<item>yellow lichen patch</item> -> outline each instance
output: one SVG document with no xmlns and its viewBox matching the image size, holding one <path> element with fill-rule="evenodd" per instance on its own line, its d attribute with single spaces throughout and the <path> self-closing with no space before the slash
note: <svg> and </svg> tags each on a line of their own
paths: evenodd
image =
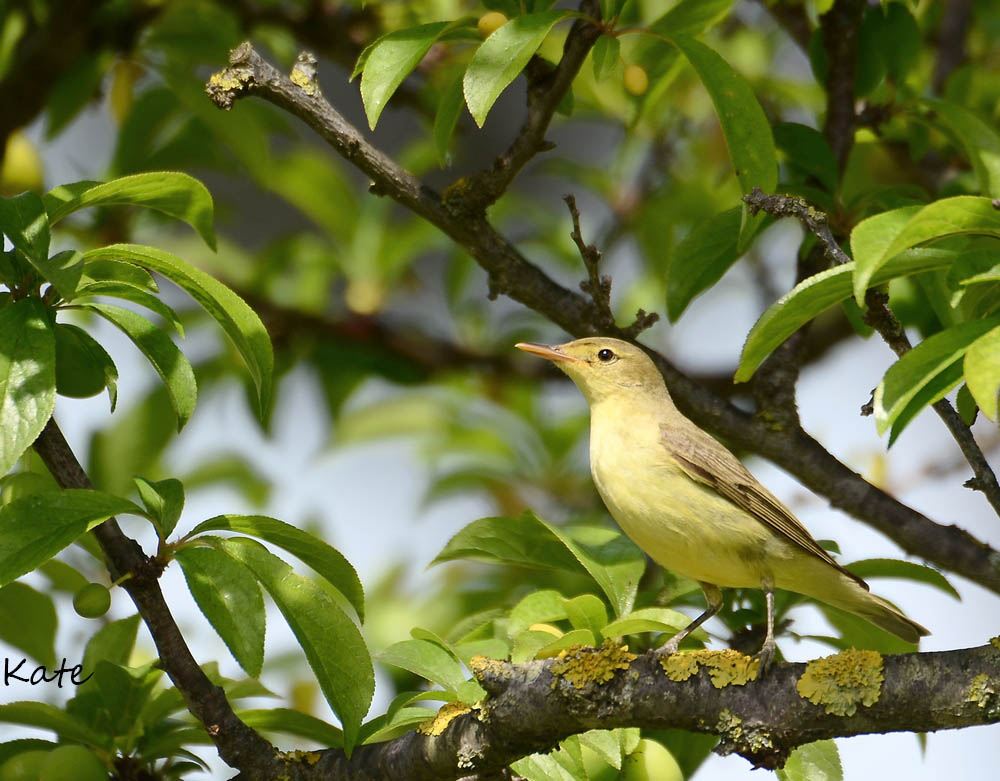
<svg viewBox="0 0 1000 781">
<path fill-rule="evenodd" d="M 1000 701 L 997 696 L 998 692 L 991 683 L 988 675 L 983 673 L 978 675 L 973 679 L 968 698 L 969 701 L 977 704 L 980 708 L 991 712 L 1000 711 Z"/>
<path fill-rule="evenodd" d="M 505 676 L 509 676 L 510 672 L 507 661 L 492 659 L 482 655 L 477 655 L 470 658 L 468 666 L 473 675 L 479 680 L 486 678 L 496 679 Z"/>
<path fill-rule="evenodd" d="M 470 712 L 471 708 L 467 705 L 457 701 L 444 704 L 438 711 L 435 717 L 422 723 L 417 727 L 417 731 L 421 734 L 432 736 L 440 735 L 454 719 L 464 713 Z"/>
<path fill-rule="evenodd" d="M 807 666 L 796 686 L 800 696 L 817 705 L 822 705 L 827 713 L 833 715 L 850 716 L 856 713 L 858 704 L 869 706 L 878 701 L 884 679 L 882 656 L 877 651 L 849 649 L 840 653 L 812 661 Z"/>
<path fill-rule="evenodd" d="M 230 91 L 242 89 L 248 81 L 247 72 L 239 69 L 231 68 L 210 75 L 209 84 L 222 90 Z"/>
<path fill-rule="evenodd" d="M 582 688 L 589 683 L 605 683 L 613 678 L 616 671 L 628 669 L 631 662 L 637 658 L 635 654 L 630 653 L 627 646 L 622 646 L 606 641 L 600 648 L 575 645 L 560 651 L 551 669 L 553 674 L 570 682 L 576 688 Z"/>
<path fill-rule="evenodd" d="M 322 757 L 320 753 L 311 751 L 293 750 L 292 751 L 284 752 L 279 751 L 280 756 L 285 759 L 295 762 L 301 763 L 303 762 L 311 766 L 319 762 Z"/>
<path fill-rule="evenodd" d="M 302 89 L 306 94 L 311 96 L 316 94 L 317 90 L 317 85 L 314 78 L 314 74 L 311 74 L 297 64 L 293 68 L 290 75 L 290 79 L 294 84 Z"/>
<path fill-rule="evenodd" d="M 990 639 L 990 642 L 995 648 L 1000 649 L 1000 636 L 997 636 Z"/>
<path fill-rule="evenodd" d="M 697 673 L 700 666 L 708 669 L 713 686 L 720 689 L 730 685 L 744 685 L 748 682 L 756 679 L 759 671 L 759 660 L 731 649 L 717 651 L 701 650 L 668 655 L 660 658 L 660 663 L 669 678 L 674 681 L 684 681 Z"/>
</svg>

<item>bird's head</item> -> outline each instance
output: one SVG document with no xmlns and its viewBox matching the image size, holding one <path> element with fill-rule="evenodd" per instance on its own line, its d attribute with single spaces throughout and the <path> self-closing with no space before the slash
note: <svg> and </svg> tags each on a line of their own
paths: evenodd
<svg viewBox="0 0 1000 781">
<path fill-rule="evenodd" d="M 575 382 L 591 405 L 617 395 L 625 394 L 636 398 L 640 389 L 647 393 L 665 393 L 665 386 L 661 374 L 649 356 L 640 348 L 632 344 L 618 339 L 602 337 L 588 337 L 559 345 L 551 346 L 528 343 L 517 343 L 517 348 L 552 361 Z"/>
</svg>

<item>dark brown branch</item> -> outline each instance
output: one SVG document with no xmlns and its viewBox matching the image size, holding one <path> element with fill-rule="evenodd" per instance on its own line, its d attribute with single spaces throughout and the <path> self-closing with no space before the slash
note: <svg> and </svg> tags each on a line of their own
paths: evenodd
<svg viewBox="0 0 1000 781">
<path fill-rule="evenodd" d="M 809 45 L 812 34 L 812 29 L 804 5 L 796 0 L 775 0 L 771 2 L 760 0 L 762 6 L 770 13 L 789 36 L 804 52 L 808 52 Z"/>
<path fill-rule="evenodd" d="M 824 48 L 828 64 L 827 85 L 827 109 L 824 130 L 841 172 L 844 170 L 853 141 L 856 118 L 854 102 L 854 88 L 858 35 L 865 6 L 864 0 L 835 0 L 831 9 L 820 18 Z"/>
<path fill-rule="evenodd" d="M 948 78 L 954 70 L 964 63 L 967 57 L 965 41 L 971 19 L 972 7 L 972 0 L 945 0 L 938 36 L 938 54 L 933 77 L 933 89 L 935 94 L 940 94 Z"/>
<path fill-rule="evenodd" d="M 743 198 L 753 214 L 762 210 L 775 216 L 793 216 L 818 238 L 831 262 L 838 264 L 850 262 L 850 258 L 837 242 L 830 231 L 826 215 L 799 198 L 765 194 L 758 187 Z M 982 492 L 995 510 L 1000 514 L 1000 488 L 996 476 L 970 430 L 948 400 L 942 399 L 932 404 L 933 408 L 945 424 L 973 471 L 976 478 L 966 485 Z M 866 293 L 866 306 L 865 321 L 877 331 L 889 347 L 900 357 L 911 350 L 912 346 L 901 324 L 889 307 L 887 294 L 871 287 Z"/>
<path fill-rule="evenodd" d="M 230 108 L 238 98 L 254 94 L 282 107 L 314 128 L 333 148 L 371 177 L 380 191 L 424 217 L 463 247 L 488 273 L 491 293 L 504 293 L 539 313 L 577 337 L 596 334 L 599 320 L 591 300 L 562 287 L 526 259 L 496 231 L 484 217 L 457 217 L 443 207 L 438 196 L 364 139 L 318 92 L 308 93 L 264 61 L 247 43 L 231 52 L 232 67 L 213 76 L 206 90 L 221 108 Z M 743 411 L 700 387 L 660 355 L 653 355 L 680 409 L 699 425 L 725 438 L 735 447 L 762 455 L 788 471 L 814 492 L 830 499 L 831 503 L 885 533 L 904 550 L 1000 593 L 1000 554 L 956 526 L 941 526 L 884 493 L 841 463 L 800 428 L 775 432 Z"/>
<path fill-rule="evenodd" d="M 518 664 L 480 658 L 473 661 L 474 672 L 490 695 L 481 707 L 454 717 L 438 736 L 412 731 L 390 742 L 357 747 L 349 761 L 340 750 L 325 750 L 308 777 L 347 781 L 367 781 L 404 777 L 411 781 L 440 781 L 496 771 L 524 755 L 551 750 L 561 738 L 587 730 L 633 726 L 680 729 L 720 735 L 719 754 L 738 753 L 758 767 L 780 767 L 794 747 L 820 739 L 897 731 L 928 731 L 1000 722 L 1000 650 L 992 644 L 972 649 L 881 657 L 873 652 L 847 652 L 830 661 L 847 676 L 881 670 L 882 683 L 874 683 L 873 704 L 842 708 L 848 715 L 837 715 L 799 695 L 798 686 L 808 665 L 792 662 L 774 665 L 765 679 L 716 687 L 705 668 L 684 681 L 672 681 L 651 653 L 629 660 L 627 654 L 606 684 L 582 680 L 579 687 L 559 671 L 566 659 L 541 660 Z M 599 668 L 601 651 L 585 648 L 575 654 Z"/>
<path fill-rule="evenodd" d="M 197 664 L 171 614 L 157 580 L 162 568 L 161 563 L 146 556 L 136 542 L 124 534 L 115 519 L 111 518 L 92 530 L 103 552 L 113 581 L 130 574 L 121 584 L 134 602 L 156 645 L 160 665 L 182 695 L 189 710 L 203 725 L 216 746 L 221 757 L 232 767 L 242 769 L 259 769 L 246 778 L 274 778 L 286 768 L 270 744 L 235 715 L 221 688 L 212 683 Z M 60 487 L 93 489 L 92 484 L 64 438 L 54 419 L 50 419 L 33 446 Z"/>
</svg>

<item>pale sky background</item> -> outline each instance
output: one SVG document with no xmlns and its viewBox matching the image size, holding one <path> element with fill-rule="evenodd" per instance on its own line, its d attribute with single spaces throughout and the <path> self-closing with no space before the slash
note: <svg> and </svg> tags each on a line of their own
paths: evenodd
<svg viewBox="0 0 1000 781">
<path fill-rule="evenodd" d="M 241 389 L 234 385 L 201 397 L 193 419 L 168 452 L 168 462 L 180 471 L 234 445 L 276 484 L 266 513 L 293 523 L 321 514 L 327 539 L 353 562 L 368 589 L 391 564 L 405 560 L 415 592 L 436 577 L 423 569 L 454 532 L 494 509 L 477 498 L 458 498 L 421 508 L 428 472 L 410 441 L 387 441 L 341 450 L 327 450 L 329 422 L 308 417 L 322 403 L 318 385 L 306 370 L 297 369 L 286 378 L 281 388 L 272 441 L 265 440 L 252 420 Z M 848 341 L 803 373 L 797 394 L 804 426 L 834 455 L 865 474 L 885 452 L 885 440 L 876 435 L 873 421 L 857 413 L 893 358 L 889 350 L 878 339 Z M 935 414 L 926 411 L 908 428 L 888 455 L 887 491 L 942 524 L 955 523 L 1000 549 L 1000 523 L 981 495 L 960 487 L 971 473 Z M 917 781 L 992 779 L 1000 762 L 999 725 L 931 734 L 923 756 L 912 733 L 838 740 L 847 781 L 894 777 Z M 746 272 L 737 266 L 711 294 L 695 302 L 676 327 L 659 324 L 644 335 L 644 342 L 661 350 L 685 370 L 702 371 L 734 366 L 745 335 L 761 311 L 759 302 L 746 295 Z M 1000 597 L 954 575 L 947 576 L 963 595 L 959 603 L 935 589 L 906 581 L 872 580 L 872 587 L 934 633 L 922 642 L 922 651 L 979 646 L 999 631 Z M 898 548 L 881 534 L 835 511 L 780 470 L 758 459 L 748 464 L 757 477 L 793 508 L 815 537 L 837 539 L 844 561 L 873 557 L 902 557 Z M 104 176 L 114 134 L 105 109 L 94 106 L 53 144 L 44 145 L 47 185 Z M 198 660 L 218 659 L 224 674 L 241 678 L 241 672 L 193 604 L 177 567 L 170 567 L 160 583 Z M 109 326 L 98 329 L 121 374 L 119 409 L 128 409 L 154 379 L 151 367 Z M 59 398 L 55 414 L 73 448 L 82 456 L 89 432 L 107 422 L 107 397 L 78 401 Z M 221 489 L 190 494 L 180 529 L 221 512 L 255 512 L 238 494 Z M 61 621 L 57 652 L 73 659 L 82 654 L 82 642 L 97 625 L 77 618 L 67 600 L 59 604 Z M 766 777 L 738 756 L 712 756 L 694 777 L 699 781 L 716 781 Z M 267 658 L 295 650 L 294 641 L 279 614 L 269 610 Z M 768 262 L 786 268 L 795 226 L 785 226 L 769 236 Z M 70 692 L 13 685 L 0 692 L 0 703 L 41 696 L 62 702 Z M 786 657 L 799 662 L 831 652 L 822 644 L 781 642 Z M 795 631 L 822 633 L 825 625 L 817 610 L 805 607 L 797 612 Z M 996 469 L 998 430 L 987 420 L 975 428 Z M 583 400 L 569 383 L 558 392 L 567 412 L 583 410 Z M 212 337 L 197 335 L 182 346 L 189 354 L 212 348 Z M 125 594 L 116 592 L 111 617 L 129 616 L 132 607 Z M 288 693 L 284 674 L 264 672 L 263 682 L 281 694 Z M 233 774 L 207 749 L 203 750 L 220 780 Z M 0 736 L 5 739 L 40 733 L 2 726 Z M 126 528 L 151 549 L 151 535 L 138 525 Z M 378 688 L 372 715 L 388 703 L 384 687 Z M 618 286 L 627 283 L 628 259 L 618 262 Z M 151 650 L 149 639 L 140 629 L 140 645 Z M 5 648 L 6 656 L 20 658 L 20 651 Z M 365 392 L 386 392 L 374 382 Z M 29 133 L 37 142 L 41 135 L 37 126 Z M 650 306 L 662 312 L 661 301 Z"/>
</svg>

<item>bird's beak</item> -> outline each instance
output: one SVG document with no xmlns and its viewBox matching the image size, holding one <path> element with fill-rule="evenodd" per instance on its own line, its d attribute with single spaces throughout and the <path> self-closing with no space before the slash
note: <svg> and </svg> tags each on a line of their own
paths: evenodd
<svg viewBox="0 0 1000 781">
<path fill-rule="evenodd" d="M 519 349 L 549 360 L 557 362 L 585 363 L 580 359 L 564 353 L 557 347 L 531 343 L 517 343 L 515 346 Z"/>
</svg>

